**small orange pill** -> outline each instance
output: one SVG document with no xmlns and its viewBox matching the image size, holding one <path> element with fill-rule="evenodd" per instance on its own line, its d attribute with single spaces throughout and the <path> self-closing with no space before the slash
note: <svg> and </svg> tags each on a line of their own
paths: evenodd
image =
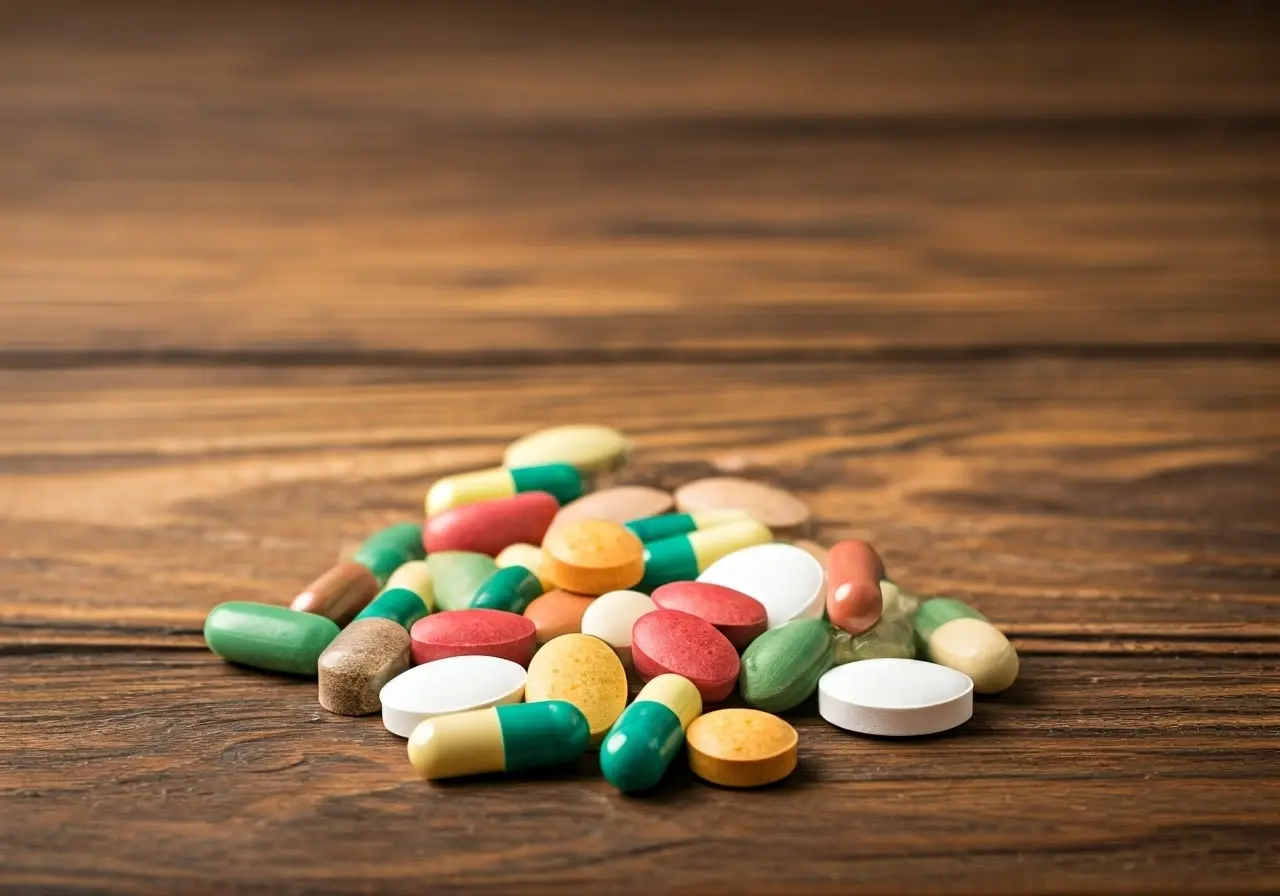
<svg viewBox="0 0 1280 896">
<path fill-rule="evenodd" d="M 561 635 L 581 632 L 584 613 L 595 599 L 593 596 L 583 595 L 557 589 L 546 593 L 534 599 L 525 609 L 523 615 L 535 624 L 537 643 L 542 644 Z"/>
<path fill-rule="evenodd" d="M 696 718 L 686 731 L 690 767 L 695 774 L 712 783 L 728 787 L 758 787 L 778 781 L 788 776 L 796 768 L 798 736 L 794 728 L 779 717 L 758 710 L 731 708 L 711 712 Z"/>
<path fill-rule="evenodd" d="M 554 528 L 543 541 L 544 562 L 539 574 L 565 590 L 586 595 L 599 595 L 610 591 L 626 589 L 638 583 L 644 575 L 644 545 L 637 536 L 621 524 L 600 520 L 582 520 Z"/>
</svg>

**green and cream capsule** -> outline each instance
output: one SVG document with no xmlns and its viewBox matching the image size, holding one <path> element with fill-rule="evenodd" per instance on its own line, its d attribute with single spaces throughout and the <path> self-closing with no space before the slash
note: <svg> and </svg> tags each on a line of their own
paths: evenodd
<svg viewBox="0 0 1280 896">
<path fill-rule="evenodd" d="M 423 544 L 423 528 L 421 524 L 405 522 L 391 525 L 369 536 L 353 556 L 352 560 L 363 565 L 373 573 L 380 585 L 384 585 L 398 568 L 410 561 L 423 559 L 426 553 Z"/>
<path fill-rule="evenodd" d="M 588 723 L 582 711 L 563 699 L 529 703 L 515 703 L 427 719 L 415 727 L 408 741 L 408 757 L 418 774 L 429 780 L 495 772 L 515 772 L 572 762 L 586 750 L 588 741 Z"/>
<path fill-rule="evenodd" d="M 973 680 L 975 692 L 992 695 L 1004 690 L 1013 683 L 1019 673 L 1019 661 L 1017 653 L 1006 637 L 977 610 L 956 599 L 937 597 L 922 602 L 914 614 L 914 628 L 917 647 L 924 658 L 966 674 Z"/>
<path fill-rule="evenodd" d="M 371 618 L 384 618 L 395 622 L 407 630 L 417 621 L 429 614 L 430 609 L 420 595 L 407 588 L 390 588 L 382 592 L 355 617 L 355 621 Z"/>
<path fill-rule="evenodd" d="M 737 550 L 772 541 L 772 532 L 753 518 L 647 543 L 645 547 L 645 574 L 635 590 L 647 593 L 660 586 L 675 581 L 694 580 L 715 561 Z"/>
<path fill-rule="evenodd" d="M 600 761 L 602 772 L 608 781 L 623 792 L 647 790 L 657 785 L 683 744 L 687 727 L 702 713 L 702 701 L 697 686 L 680 675 L 662 674 L 649 681 L 614 724 L 601 746 Z"/>
<path fill-rule="evenodd" d="M 562 506 L 583 495 L 583 481 L 580 473 L 573 465 L 566 463 L 549 463 L 539 465 L 513 468 L 499 467 L 446 477 L 435 482 L 427 494 L 425 503 L 426 515 L 431 516 L 459 506 L 506 497 L 525 492 L 538 491 L 549 492 Z"/>
<path fill-rule="evenodd" d="M 745 511 L 733 509 L 703 511 L 694 513 L 672 513 L 646 517 L 625 523 L 626 527 L 639 537 L 641 541 L 647 544 L 652 542 L 739 522 L 750 522 L 754 519 Z"/>
<path fill-rule="evenodd" d="M 534 599 L 542 595 L 544 591 L 541 581 L 535 573 L 524 566 L 515 565 L 499 569 L 480 585 L 470 602 L 470 609 L 487 609 L 500 610 L 513 613 L 522 613 Z"/>
</svg>

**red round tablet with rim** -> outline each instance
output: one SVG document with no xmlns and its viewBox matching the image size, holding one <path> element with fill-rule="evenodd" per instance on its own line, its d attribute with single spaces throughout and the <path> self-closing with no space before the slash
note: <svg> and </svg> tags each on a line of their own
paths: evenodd
<svg viewBox="0 0 1280 896">
<path fill-rule="evenodd" d="M 633 627 L 631 648 L 634 667 L 641 679 L 646 681 L 666 673 L 678 674 L 690 680 L 698 689 L 704 701 L 712 703 L 721 702 L 731 694 L 738 677 L 740 666 L 738 653 L 726 637 L 707 621 L 685 612 L 660 609 L 640 617 Z"/>
<path fill-rule="evenodd" d="M 663 585 L 652 592 L 652 600 L 661 609 L 678 610 L 698 617 L 710 623 L 718 630 L 741 652 L 757 637 L 766 631 L 768 623 L 766 607 L 757 600 L 735 589 L 714 584 L 691 581 L 680 581 Z"/>
<path fill-rule="evenodd" d="M 423 544 L 428 554 L 445 551 L 467 551 L 495 556 L 507 547 L 517 543 L 540 544 L 559 508 L 557 499 L 547 492 L 535 491 L 504 498 L 478 502 L 453 508 L 428 518 L 423 527 Z"/>
<path fill-rule="evenodd" d="M 410 631 L 412 661 L 416 665 L 453 656 L 484 655 L 507 659 L 527 667 L 536 649 L 536 629 L 532 620 L 517 614 L 492 609 L 464 609 L 430 615 L 415 622 Z"/>
</svg>

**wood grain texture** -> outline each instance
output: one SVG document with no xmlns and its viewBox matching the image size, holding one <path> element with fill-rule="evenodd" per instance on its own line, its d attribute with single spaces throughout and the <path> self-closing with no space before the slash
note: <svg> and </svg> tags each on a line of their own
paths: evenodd
<svg viewBox="0 0 1280 896">
<path fill-rule="evenodd" d="M 6 4 L 0 8 L 0 315 L 0 365 L 37 366 L 163 358 L 221 361 L 322 361 L 668 356 L 732 358 L 824 354 L 1140 351 L 1182 346 L 1274 354 L 1280 334 L 1276 253 L 1280 73 L 1274 63 L 1278 18 L 1259 6 L 1021 5 L 916 4 L 782 9 L 657 7 L 606 14 L 577 5 L 394 4 L 357 15 L 343 5 L 232 4 Z"/>
</svg>

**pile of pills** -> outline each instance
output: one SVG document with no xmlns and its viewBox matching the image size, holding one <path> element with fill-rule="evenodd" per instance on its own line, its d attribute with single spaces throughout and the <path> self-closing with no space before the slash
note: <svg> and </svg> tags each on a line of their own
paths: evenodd
<svg viewBox="0 0 1280 896">
<path fill-rule="evenodd" d="M 581 425 L 543 429 L 511 444 L 500 467 L 437 480 L 427 493 L 425 523 L 400 523 L 377 532 L 283 607 L 246 602 L 221 603 L 207 615 L 204 632 L 210 649 L 232 663 L 317 679 L 319 702 L 329 712 L 356 717 L 380 712 L 387 731 L 408 739 L 409 762 L 424 779 L 522 770 L 571 762 L 596 749 L 604 778 L 626 793 L 653 788 L 684 745 L 694 775 L 724 787 L 755 787 L 784 779 L 797 766 L 798 732 L 779 716 L 817 694 L 820 716 L 840 729 L 880 736 L 915 736 L 945 731 L 971 718 L 973 693 L 998 693 L 1013 684 L 1019 657 L 1005 637 L 979 611 L 953 598 L 921 599 L 892 583 L 876 550 L 853 539 L 825 549 L 813 542 L 784 540 L 803 534 L 810 518 L 804 501 L 778 488 L 733 477 L 704 478 L 669 493 L 645 486 L 619 486 L 586 493 L 590 478 L 620 468 L 631 450 L 625 436 L 609 427 Z M 720 708 L 736 691 L 748 708 Z M 629 706 L 629 678 L 644 684 Z"/>
</svg>

